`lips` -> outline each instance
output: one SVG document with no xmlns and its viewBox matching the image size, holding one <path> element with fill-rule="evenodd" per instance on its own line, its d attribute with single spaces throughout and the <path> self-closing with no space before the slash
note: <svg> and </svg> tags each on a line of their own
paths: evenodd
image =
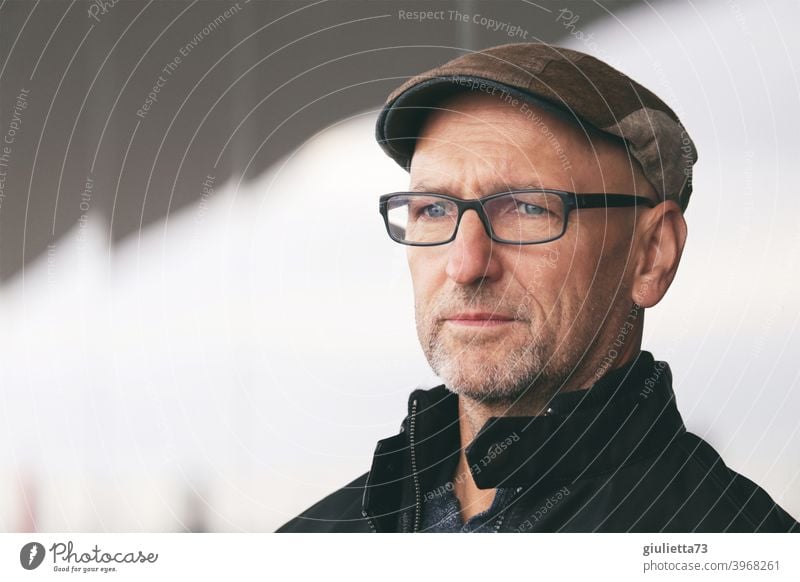
<svg viewBox="0 0 800 582">
<path fill-rule="evenodd" d="M 517 318 L 501 313 L 471 311 L 458 313 L 444 317 L 443 322 L 459 327 L 464 326 L 468 327 L 491 328 L 501 328 L 519 321 Z"/>
<path fill-rule="evenodd" d="M 512 321 L 516 318 L 502 314 L 489 312 L 464 312 L 462 313 L 458 313 L 444 318 L 445 320 L 464 321 Z"/>
</svg>

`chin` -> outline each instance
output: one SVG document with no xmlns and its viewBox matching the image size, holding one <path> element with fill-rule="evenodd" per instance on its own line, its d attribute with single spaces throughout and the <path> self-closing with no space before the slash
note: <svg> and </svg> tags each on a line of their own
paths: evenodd
<svg viewBox="0 0 800 582">
<path fill-rule="evenodd" d="M 452 392 L 477 403 L 488 405 L 501 405 L 510 406 L 519 401 L 527 392 L 526 388 L 512 387 L 487 387 L 485 384 L 481 385 L 476 385 L 471 383 L 465 384 L 455 384 L 445 383 L 446 387 Z"/>
<path fill-rule="evenodd" d="M 512 376 L 508 375 L 509 365 L 499 364 L 491 367 L 480 361 L 476 364 L 467 363 L 462 360 L 452 360 L 438 370 L 434 369 L 450 391 L 471 399 L 488 403 L 512 402 L 524 394 L 530 387 L 527 373 L 523 378 L 516 375 Z"/>
</svg>

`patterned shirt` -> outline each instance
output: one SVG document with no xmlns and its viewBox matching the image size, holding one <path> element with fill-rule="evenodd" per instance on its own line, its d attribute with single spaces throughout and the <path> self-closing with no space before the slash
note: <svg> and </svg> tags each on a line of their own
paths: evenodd
<svg viewBox="0 0 800 582">
<path fill-rule="evenodd" d="M 464 524 L 460 512 L 460 503 L 452 488 L 441 488 L 436 495 L 424 501 L 422 505 L 422 519 L 420 531 L 426 533 L 495 533 L 500 527 L 504 518 L 504 512 L 521 488 L 497 488 L 495 496 L 491 505 L 488 509 L 472 517 Z"/>
</svg>

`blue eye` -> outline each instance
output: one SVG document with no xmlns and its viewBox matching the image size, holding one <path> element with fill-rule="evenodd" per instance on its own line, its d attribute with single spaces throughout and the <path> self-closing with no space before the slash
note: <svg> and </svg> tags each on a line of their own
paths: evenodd
<svg viewBox="0 0 800 582">
<path fill-rule="evenodd" d="M 518 209 L 520 205 L 523 209 L 523 214 L 527 215 L 536 216 L 543 214 L 547 211 L 543 207 L 528 203 L 522 202 L 518 204 Z"/>
<path fill-rule="evenodd" d="M 421 213 L 427 217 L 434 218 L 438 218 L 442 217 L 446 215 L 446 211 L 442 204 L 432 204 L 426 206 L 422 208 Z"/>
</svg>

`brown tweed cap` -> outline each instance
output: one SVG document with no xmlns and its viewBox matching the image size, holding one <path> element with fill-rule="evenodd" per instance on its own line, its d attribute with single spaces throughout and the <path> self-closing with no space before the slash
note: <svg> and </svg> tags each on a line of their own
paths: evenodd
<svg viewBox="0 0 800 582">
<path fill-rule="evenodd" d="M 684 211 L 692 191 L 692 167 L 698 158 L 694 144 L 675 113 L 654 93 L 602 61 L 578 51 L 541 43 L 514 43 L 465 54 L 408 80 L 389 95 L 377 121 L 376 138 L 386 153 L 405 169 L 409 169 L 417 136 L 428 113 L 436 108 L 436 103 L 458 92 L 479 91 L 501 95 L 505 93 L 548 108 L 555 106 L 579 123 L 586 122 L 600 130 L 625 140 L 630 153 L 640 164 L 646 177 L 661 198 L 675 200 Z"/>
</svg>

